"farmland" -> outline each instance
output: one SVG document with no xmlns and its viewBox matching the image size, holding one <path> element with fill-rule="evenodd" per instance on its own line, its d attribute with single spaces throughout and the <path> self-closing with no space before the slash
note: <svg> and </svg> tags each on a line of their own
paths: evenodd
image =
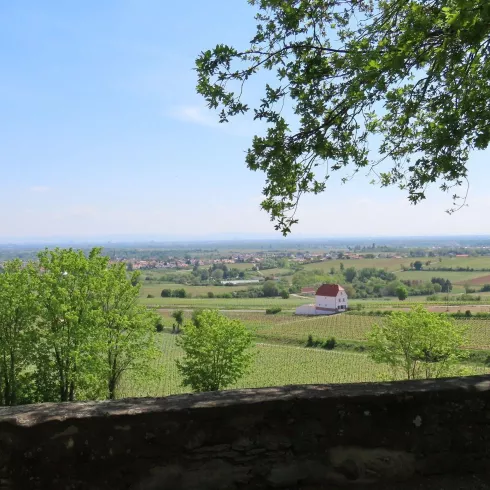
<svg viewBox="0 0 490 490">
<path fill-rule="evenodd" d="M 291 260 L 284 262 L 289 267 L 279 267 L 257 271 L 252 270 L 254 265 L 250 263 L 241 263 L 227 264 L 228 268 L 232 268 L 246 279 L 256 279 L 275 278 L 281 289 L 292 288 L 291 292 L 298 292 L 300 288 L 295 280 L 303 273 L 301 286 L 315 286 L 322 282 L 337 281 L 344 285 L 341 269 L 353 268 L 359 271 L 366 268 L 381 271 L 385 270 L 394 274 L 399 281 L 414 281 L 421 285 L 429 283 L 434 276 L 450 281 L 453 289 L 451 294 L 439 299 L 440 304 L 451 303 L 458 304 L 458 294 L 465 293 L 465 286 L 474 287 L 476 293 L 485 283 L 490 282 L 490 274 L 486 271 L 477 269 L 490 269 L 490 256 L 480 257 L 433 257 L 429 260 L 423 259 L 423 269 L 419 271 L 412 269 L 407 270 L 416 259 L 412 257 L 394 258 L 350 259 L 345 258 L 300 264 Z M 214 296 L 243 292 L 252 287 L 261 289 L 261 284 L 248 284 L 229 286 L 224 286 L 211 278 L 200 283 L 199 274 L 193 276 L 190 268 L 181 270 L 153 269 L 140 271 L 142 285 L 140 293 L 141 301 L 145 306 L 175 308 L 259 309 L 278 306 L 285 310 L 291 310 L 311 300 L 292 297 L 286 300 L 261 298 L 208 298 Z M 374 302 L 380 305 L 394 306 L 400 303 L 392 292 L 390 295 L 361 291 L 363 295 L 351 298 L 350 305 L 354 306 L 359 302 L 366 304 Z M 186 291 L 187 298 L 160 298 L 161 289 L 182 289 Z M 425 302 L 428 294 L 410 294 L 405 302 Z M 431 270 L 439 268 L 451 268 L 455 270 Z M 209 267 L 203 266 L 198 270 L 207 271 Z M 304 274 L 310 274 L 309 279 L 304 279 Z M 471 270 L 456 270 L 461 268 L 468 268 Z M 467 297 L 466 302 L 472 303 Z"/>
<path fill-rule="evenodd" d="M 298 319 L 291 315 L 283 314 L 275 316 L 252 312 L 228 312 L 228 316 L 240 319 L 257 333 L 256 355 L 253 366 L 248 374 L 231 388 L 275 386 L 293 384 L 364 382 L 389 379 L 390 374 L 384 366 L 374 363 L 366 354 L 336 349 L 329 351 L 321 349 L 303 347 L 309 334 L 320 338 L 335 336 L 339 341 L 345 340 L 364 341 L 372 323 L 383 321 L 383 317 L 378 317 L 359 315 L 340 315 L 332 317 L 310 318 Z M 167 330 L 159 336 L 160 358 L 157 362 L 165 369 L 163 377 L 153 380 L 142 382 L 127 377 L 120 391 L 119 396 L 162 396 L 189 391 L 182 386 L 175 362 L 183 354 L 176 344 L 176 335 L 169 334 Z M 466 320 L 456 320 L 465 324 L 469 331 L 469 347 L 476 349 L 490 349 L 490 320 L 473 318 Z M 487 373 L 490 369 L 482 364 L 472 364 L 465 367 L 472 373 Z M 168 317 L 168 311 L 163 311 L 163 316 Z"/>
<path fill-rule="evenodd" d="M 316 349 L 259 343 L 256 347 L 256 357 L 250 373 L 231 388 L 275 386 L 291 384 L 334 383 L 364 381 L 376 381 L 387 377 L 388 373 L 364 355 L 344 352 L 328 352 Z M 180 376 L 176 368 L 175 362 L 182 354 L 180 350 L 175 344 L 175 336 L 170 334 L 161 334 L 161 357 L 158 362 L 162 364 L 164 369 L 164 376 L 156 380 L 142 383 L 128 378 L 121 389 L 120 396 L 162 396 L 190 391 L 181 386 Z"/>
<path fill-rule="evenodd" d="M 276 306 L 285 309 L 293 309 L 302 304 L 307 303 L 312 299 L 307 299 L 295 297 L 291 297 L 288 299 L 283 299 L 279 298 L 246 298 L 242 299 L 238 298 L 224 299 L 192 298 L 141 298 L 141 303 L 149 306 L 153 306 L 161 308 L 200 308 L 221 309 L 225 310 L 232 309 L 256 309 L 263 310 Z"/>
<path fill-rule="evenodd" d="M 163 289 L 168 289 L 172 290 L 184 288 L 189 296 L 206 297 L 209 291 L 215 294 L 220 294 L 229 293 L 233 291 L 245 290 L 254 284 L 227 286 L 217 286 L 215 285 L 203 286 L 183 285 L 176 283 L 144 283 L 141 288 L 140 293 L 140 298 L 147 298 L 149 293 L 156 298 L 159 298 Z"/>
</svg>

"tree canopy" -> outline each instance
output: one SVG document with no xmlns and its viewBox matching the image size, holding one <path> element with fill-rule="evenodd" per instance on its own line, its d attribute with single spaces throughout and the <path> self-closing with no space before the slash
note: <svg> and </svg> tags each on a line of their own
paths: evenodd
<svg viewBox="0 0 490 490">
<path fill-rule="evenodd" d="M 248 168 L 265 172 L 266 176 L 262 206 L 276 223 L 276 228 L 287 234 L 296 221 L 295 212 L 302 194 L 323 192 L 333 171 L 341 171 L 343 183 L 359 171 L 371 175 L 373 181 L 383 186 L 396 185 L 407 192 L 409 201 L 415 204 L 424 199 L 428 185 L 438 183 L 444 192 L 467 183 L 468 159 L 471 150 L 487 148 L 490 140 L 490 3 L 485 0 L 249 0 L 257 9 L 257 28 L 248 48 L 241 50 L 222 44 L 201 53 L 196 62 L 198 77 L 197 91 L 204 96 L 210 108 L 220 109 L 220 121 L 252 111 L 254 119 L 266 126 L 264 133 L 254 138 L 246 157 Z M 253 80 L 266 83 L 260 100 L 251 102 L 246 87 Z M 447 211 L 452 212 L 465 200 L 453 191 L 453 206 Z"/>
<path fill-rule="evenodd" d="M 184 350 L 184 357 L 177 361 L 178 369 L 182 376 L 184 386 L 190 386 L 193 391 L 215 391 L 230 386 L 244 375 L 250 366 L 253 359 L 253 353 L 251 349 L 253 341 L 253 335 L 240 321 L 230 319 L 214 310 L 204 310 L 195 317 L 196 322 L 192 322 L 185 325 L 182 336 L 178 338 L 177 343 Z"/>
<path fill-rule="evenodd" d="M 369 355 L 375 362 L 387 364 L 391 368 L 394 379 L 404 378 L 409 379 L 442 377 L 451 374 L 455 374 L 454 367 L 466 355 L 462 349 L 466 342 L 467 327 L 457 324 L 445 315 L 429 312 L 423 306 L 418 305 L 408 312 L 394 312 L 384 320 L 382 325 L 374 325 L 369 335 Z"/>
</svg>

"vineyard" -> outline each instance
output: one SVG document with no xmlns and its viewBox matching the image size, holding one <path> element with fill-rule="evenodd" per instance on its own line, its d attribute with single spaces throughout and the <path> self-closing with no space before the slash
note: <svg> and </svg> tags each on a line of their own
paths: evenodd
<svg viewBox="0 0 490 490">
<path fill-rule="evenodd" d="M 274 316 L 251 312 L 229 312 L 227 315 L 241 320 L 256 331 L 257 337 L 261 340 L 271 342 L 279 342 L 299 344 L 305 344 L 310 334 L 315 338 L 323 338 L 334 337 L 339 340 L 367 341 L 367 335 L 373 324 L 382 324 L 386 316 L 356 315 L 347 314 L 317 317 L 299 317 L 288 314 Z M 454 321 L 467 327 L 468 331 L 468 347 L 472 349 L 490 349 L 490 319 L 470 318 L 465 319 L 454 319 Z"/>
<path fill-rule="evenodd" d="M 250 372 L 238 383 L 230 388 L 260 387 L 299 384 L 344 383 L 377 381 L 390 379 L 390 374 L 384 366 L 374 363 L 366 354 L 362 354 L 340 351 L 330 351 L 279 344 L 271 344 L 260 342 L 256 345 L 256 356 L 254 364 Z M 175 360 L 183 354 L 176 344 L 176 336 L 168 333 L 162 333 L 159 338 L 161 349 L 161 355 L 158 362 L 164 369 L 163 376 L 155 380 L 139 380 L 126 378 L 118 394 L 121 397 L 146 396 L 163 396 L 188 392 L 189 390 L 181 386 L 181 379 L 176 367 Z M 476 374 L 482 374 L 489 371 L 485 367 L 472 365 L 469 372 Z"/>
<path fill-rule="evenodd" d="M 355 341 L 364 344 L 372 324 L 386 322 L 386 316 L 378 316 L 354 314 L 337 315 L 328 317 L 297 317 L 289 313 L 282 313 L 275 315 L 267 315 L 261 312 L 247 311 L 227 311 L 226 315 L 233 318 L 240 319 L 257 334 L 256 355 L 252 369 L 240 382 L 229 388 L 276 386 L 280 385 L 379 381 L 391 378 L 387 368 L 372 361 L 366 353 L 360 353 L 337 348 L 330 350 L 305 347 L 309 335 L 318 339 L 333 337 L 339 342 Z M 173 321 L 170 310 L 160 310 L 164 320 L 164 332 L 159 335 L 160 349 L 161 354 L 157 362 L 164 370 L 164 375 L 158 379 L 141 381 L 127 376 L 118 396 L 161 396 L 189 391 L 181 385 L 181 379 L 174 362 L 183 354 L 176 344 L 177 336 L 169 333 Z M 490 319 L 480 318 L 453 319 L 468 328 L 468 348 L 473 350 L 490 349 Z M 462 366 L 469 373 L 476 374 L 489 372 L 489 368 L 482 364 L 473 364 Z M 191 311 L 185 311 L 186 320 L 190 320 Z"/>
<path fill-rule="evenodd" d="M 382 324 L 386 317 L 369 315 L 353 314 L 346 314 L 329 316 L 309 317 L 300 317 L 290 313 L 284 313 L 276 315 L 267 315 L 263 312 L 245 311 L 227 311 L 226 315 L 232 318 L 241 320 L 256 333 L 258 341 L 274 343 L 289 343 L 299 345 L 305 345 L 309 335 L 315 338 L 325 339 L 329 337 L 334 337 L 338 340 L 355 341 L 366 341 L 368 332 L 374 324 Z M 490 349 L 490 318 L 472 317 L 452 320 L 467 327 L 468 331 L 468 348 L 475 349 Z M 169 310 L 159 310 L 163 317 L 168 319 L 167 324 L 172 323 Z M 189 310 L 186 314 L 187 320 L 192 316 Z"/>
</svg>

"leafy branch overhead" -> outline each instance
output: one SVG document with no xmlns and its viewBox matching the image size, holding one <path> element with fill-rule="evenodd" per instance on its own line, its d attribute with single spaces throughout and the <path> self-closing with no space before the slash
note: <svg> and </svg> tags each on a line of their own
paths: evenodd
<svg viewBox="0 0 490 490">
<path fill-rule="evenodd" d="M 223 44 L 200 54 L 196 62 L 198 77 L 197 91 L 205 97 L 209 107 L 220 111 L 220 121 L 227 122 L 230 117 L 253 111 L 254 119 L 268 124 L 264 135 L 254 137 L 245 161 L 251 170 L 263 170 L 266 176 L 262 206 L 276 223 L 276 228 L 287 234 L 296 221 L 295 211 L 302 194 L 322 192 L 331 173 L 346 168 L 349 176 L 361 170 L 371 173 L 382 186 L 396 185 L 408 192 L 408 199 L 415 204 L 424 199 L 428 185 L 437 182 L 445 192 L 466 182 L 468 157 L 472 150 L 487 148 L 490 138 L 490 1 L 480 0 L 248 0 L 258 8 L 256 33 L 245 52 Z M 268 79 L 259 102 L 251 106 L 245 102 L 247 81 Z M 284 117 L 283 108 L 292 106 L 295 116 Z M 455 205 L 459 195 L 453 194 Z"/>
</svg>

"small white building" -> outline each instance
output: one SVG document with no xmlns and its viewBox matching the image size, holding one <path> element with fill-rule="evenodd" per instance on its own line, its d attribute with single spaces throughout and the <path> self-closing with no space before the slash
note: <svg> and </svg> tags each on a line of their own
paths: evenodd
<svg viewBox="0 0 490 490">
<path fill-rule="evenodd" d="M 317 289 L 315 297 L 315 304 L 302 305 L 296 309 L 296 315 L 329 315 L 341 312 L 346 311 L 348 306 L 348 298 L 344 289 L 339 284 L 324 284 Z"/>
</svg>

